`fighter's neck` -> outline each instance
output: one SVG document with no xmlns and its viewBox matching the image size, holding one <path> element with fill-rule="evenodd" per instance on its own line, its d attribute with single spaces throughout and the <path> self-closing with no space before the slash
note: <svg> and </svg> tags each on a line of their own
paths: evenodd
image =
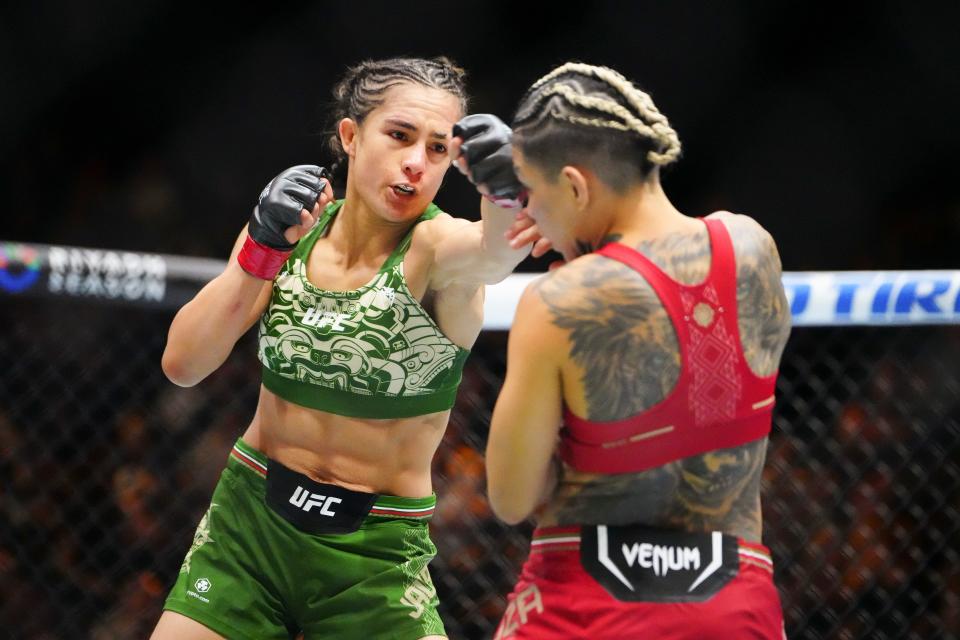
<svg viewBox="0 0 960 640">
<path fill-rule="evenodd" d="M 348 194 L 340 210 L 331 222 L 326 235 L 336 251 L 343 256 L 347 266 L 370 261 L 391 253 L 412 226 L 413 221 L 393 222 L 384 219 L 375 212 L 357 194 L 353 197 Z"/>
<path fill-rule="evenodd" d="M 683 228 L 689 225 L 692 219 L 680 212 L 670 201 L 658 183 L 645 184 L 621 196 L 611 197 L 597 206 L 595 210 L 602 213 L 596 216 L 590 215 L 585 217 L 590 221 L 577 232 L 577 246 L 584 250 L 595 250 L 612 241 L 625 241 L 629 244 L 636 244 Z"/>
</svg>

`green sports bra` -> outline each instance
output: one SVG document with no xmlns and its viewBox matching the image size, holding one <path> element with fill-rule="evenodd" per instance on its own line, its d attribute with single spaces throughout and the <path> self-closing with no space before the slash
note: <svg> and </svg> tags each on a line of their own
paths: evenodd
<svg viewBox="0 0 960 640">
<path fill-rule="evenodd" d="M 447 338 L 406 286 L 402 261 L 412 241 L 413 227 L 369 282 L 354 291 L 326 291 L 308 282 L 306 263 L 314 244 L 343 205 L 343 200 L 330 204 L 311 231 L 303 237 L 275 279 L 270 302 L 259 323 L 259 356 L 264 386 L 278 396 L 296 404 L 341 415 L 368 418 L 402 418 L 447 410 L 453 406 L 468 351 Z M 441 210 L 431 203 L 415 223 L 434 218 Z"/>
</svg>

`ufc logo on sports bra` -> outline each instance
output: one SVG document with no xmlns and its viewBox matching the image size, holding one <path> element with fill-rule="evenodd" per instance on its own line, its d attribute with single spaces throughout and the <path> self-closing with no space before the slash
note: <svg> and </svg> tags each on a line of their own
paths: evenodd
<svg viewBox="0 0 960 640">
<path fill-rule="evenodd" d="M 305 512 L 310 512 L 313 507 L 320 507 L 319 513 L 326 516 L 334 516 L 337 514 L 329 508 L 335 504 L 342 502 L 341 498 L 329 497 L 315 493 L 310 493 L 301 486 L 298 485 L 293 494 L 288 501 Z"/>
<path fill-rule="evenodd" d="M 341 324 L 344 320 L 349 320 L 352 314 L 335 312 L 322 310 L 317 306 L 308 310 L 304 315 L 302 321 L 304 325 L 320 328 L 328 327 L 333 331 L 344 331 L 348 328 Z"/>
</svg>

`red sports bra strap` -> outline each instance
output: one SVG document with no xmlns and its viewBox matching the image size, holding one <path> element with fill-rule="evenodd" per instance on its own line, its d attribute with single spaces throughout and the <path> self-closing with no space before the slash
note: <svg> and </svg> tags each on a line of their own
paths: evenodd
<svg viewBox="0 0 960 640">
<path fill-rule="evenodd" d="M 642 275 L 654 290 L 670 316 L 673 320 L 673 324 L 678 331 L 685 329 L 685 324 L 681 321 L 684 315 L 682 304 L 679 298 L 676 288 L 664 272 L 645 256 L 639 252 L 625 245 L 614 242 L 606 245 L 600 249 L 596 253 L 618 261 L 633 269 Z"/>
<path fill-rule="evenodd" d="M 717 287 L 720 303 L 724 308 L 728 318 L 733 318 L 733 328 L 737 327 L 737 315 L 736 294 L 737 290 L 736 273 L 736 260 L 732 241 L 725 225 L 720 219 L 704 219 L 710 238 L 712 256 L 709 279 L 713 281 Z"/>
</svg>

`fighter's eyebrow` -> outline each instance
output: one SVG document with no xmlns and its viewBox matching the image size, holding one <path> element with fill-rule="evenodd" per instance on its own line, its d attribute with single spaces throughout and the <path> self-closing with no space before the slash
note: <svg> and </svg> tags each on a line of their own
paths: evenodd
<svg viewBox="0 0 960 640">
<path fill-rule="evenodd" d="M 414 132 L 420 131 L 413 123 L 400 119 L 391 118 L 386 120 L 386 122 L 407 130 Z M 443 140 L 447 139 L 447 134 L 442 132 L 432 132 L 431 137 Z"/>
</svg>

